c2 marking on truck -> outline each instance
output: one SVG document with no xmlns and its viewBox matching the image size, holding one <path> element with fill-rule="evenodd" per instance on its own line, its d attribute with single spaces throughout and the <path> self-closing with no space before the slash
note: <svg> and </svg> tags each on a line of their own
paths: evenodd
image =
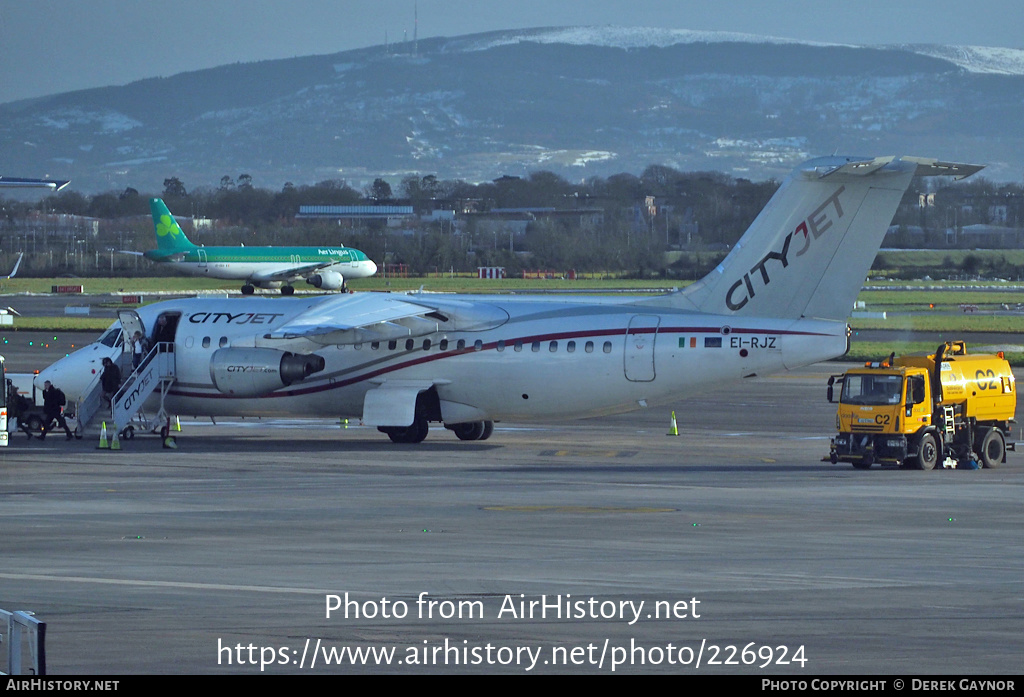
<svg viewBox="0 0 1024 697">
<path fill-rule="evenodd" d="M 998 385 L 995 380 L 995 375 L 994 371 L 990 369 L 985 371 L 979 369 L 976 373 L 976 382 L 980 390 L 993 389 L 998 389 Z"/>
</svg>

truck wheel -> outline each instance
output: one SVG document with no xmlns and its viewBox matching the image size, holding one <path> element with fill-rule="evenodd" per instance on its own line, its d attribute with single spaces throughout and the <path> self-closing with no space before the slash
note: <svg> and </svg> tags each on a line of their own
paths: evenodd
<svg viewBox="0 0 1024 697">
<path fill-rule="evenodd" d="M 865 470 L 869 469 L 872 465 L 874 460 L 872 454 L 867 454 L 861 459 L 857 461 L 852 462 L 852 466 L 857 469 Z"/>
<path fill-rule="evenodd" d="M 32 415 L 27 418 L 25 426 L 27 430 L 38 434 L 42 432 L 44 424 L 39 416 L 35 415 Z"/>
<path fill-rule="evenodd" d="M 983 439 L 979 454 L 981 462 L 985 468 L 996 468 L 1003 462 L 1005 455 L 1005 441 L 1002 433 L 996 427 L 988 430 Z"/>
<path fill-rule="evenodd" d="M 920 438 L 919 451 L 917 459 L 918 468 L 922 470 L 933 470 L 938 461 L 940 453 L 936 439 L 934 435 L 930 433 L 926 433 Z"/>
</svg>

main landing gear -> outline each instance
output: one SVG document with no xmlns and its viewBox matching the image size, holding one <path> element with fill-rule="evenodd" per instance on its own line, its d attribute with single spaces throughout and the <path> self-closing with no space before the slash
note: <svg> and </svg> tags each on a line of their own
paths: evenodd
<svg viewBox="0 0 1024 697">
<path fill-rule="evenodd" d="M 253 295 L 255 291 L 255 286 L 252 284 L 247 283 L 241 287 L 241 293 L 246 296 Z M 290 296 L 294 295 L 295 291 L 294 287 L 290 285 L 285 285 L 280 288 L 280 292 L 282 296 Z"/>
<path fill-rule="evenodd" d="M 428 434 L 429 426 L 426 418 L 418 415 L 412 425 L 405 427 L 378 427 L 379 431 L 386 434 L 395 443 L 412 444 L 422 442 Z M 494 421 L 478 421 L 445 426 L 447 429 L 453 431 L 458 438 L 463 441 L 486 440 L 493 434 L 494 426 Z"/>
<path fill-rule="evenodd" d="M 464 441 L 481 440 L 486 440 L 492 435 L 494 427 L 493 421 L 480 421 L 456 424 L 445 428 L 452 430 L 459 439 Z"/>
</svg>

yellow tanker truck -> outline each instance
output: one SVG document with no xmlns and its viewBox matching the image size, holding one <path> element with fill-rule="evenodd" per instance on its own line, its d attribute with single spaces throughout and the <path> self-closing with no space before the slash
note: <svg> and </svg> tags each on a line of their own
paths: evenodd
<svg viewBox="0 0 1024 697">
<path fill-rule="evenodd" d="M 850 462 L 855 468 L 866 469 L 876 462 L 929 470 L 941 462 L 946 466 L 994 468 L 1005 462 L 1007 449 L 1014 450 L 1014 442 L 1009 442 L 1016 406 L 1015 379 L 1002 352 L 994 355 L 968 355 L 964 341 L 941 344 L 934 354 L 904 356 L 867 364 L 828 379 L 828 400 L 834 403 L 837 389 L 839 394 L 836 422 L 838 433 L 831 441 L 830 462 Z"/>
</svg>

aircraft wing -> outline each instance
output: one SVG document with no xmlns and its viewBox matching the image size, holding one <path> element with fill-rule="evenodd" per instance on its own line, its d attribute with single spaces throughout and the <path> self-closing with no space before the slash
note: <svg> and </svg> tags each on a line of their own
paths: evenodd
<svg viewBox="0 0 1024 697">
<path fill-rule="evenodd" d="M 45 188 L 54 191 L 59 191 L 69 184 L 70 182 L 66 180 L 55 180 L 24 178 L 8 177 L 0 176 L 0 188 Z"/>
<path fill-rule="evenodd" d="M 407 295 L 363 292 L 358 294 L 332 297 L 290 320 L 265 336 L 266 339 L 305 339 L 321 345 L 344 344 L 396 340 L 431 334 L 440 331 L 468 331 L 488 329 L 499 326 L 508 320 L 508 313 L 490 303 L 459 300 L 445 296 L 437 298 Z"/>
<path fill-rule="evenodd" d="M 252 281 L 268 282 L 277 281 L 289 281 L 298 278 L 303 278 L 315 272 L 339 263 L 336 259 L 327 261 L 307 264 L 299 266 L 288 267 L 277 271 L 259 274 L 255 274 L 250 277 Z"/>
</svg>

